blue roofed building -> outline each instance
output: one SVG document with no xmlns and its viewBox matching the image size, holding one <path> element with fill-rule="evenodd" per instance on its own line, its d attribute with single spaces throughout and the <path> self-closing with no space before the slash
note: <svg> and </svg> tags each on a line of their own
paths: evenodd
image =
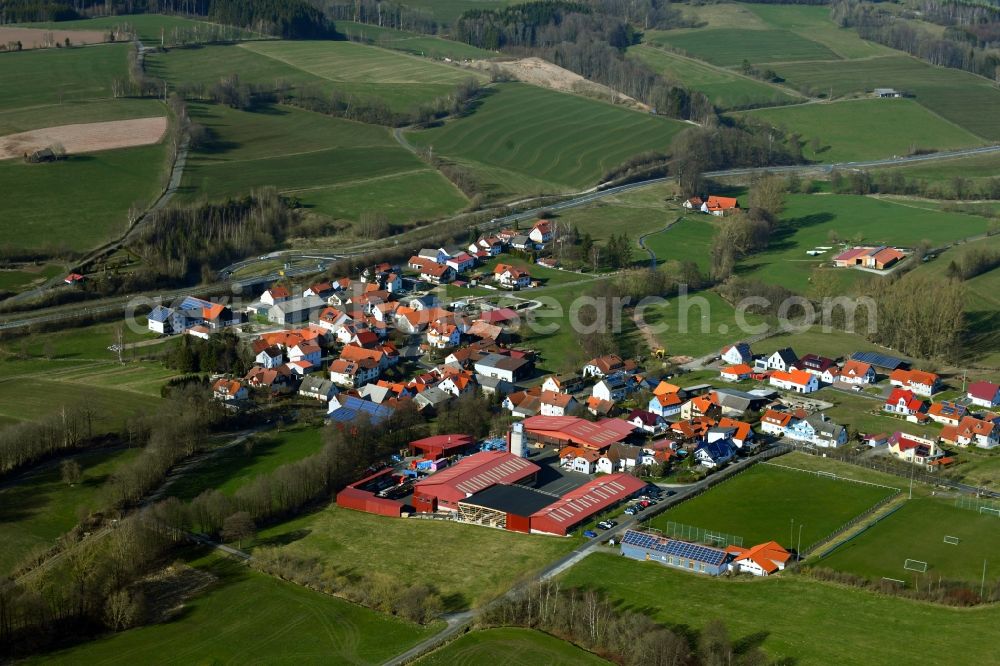
<svg viewBox="0 0 1000 666">
<path fill-rule="evenodd" d="M 702 444 L 695 452 L 695 460 L 706 468 L 712 468 L 719 467 L 730 461 L 736 455 L 736 448 L 731 439 L 727 438 L 721 438 Z"/>
<path fill-rule="evenodd" d="M 673 539 L 650 533 L 627 530 L 620 544 L 622 555 L 639 561 L 654 561 L 666 566 L 691 572 L 717 576 L 727 571 L 730 554 L 721 549 Z"/>
<path fill-rule="evenodd" d="M 378 424 L 390 418 L 395 412 L 394 408 L 386 404 L 380 404 L 354 396 L 334 396 L 329 403 L 328 418 L 333 422 L 345 423 L 354 421 L 362 414 L 366 414 L 373 424 Z"/>
</svg>

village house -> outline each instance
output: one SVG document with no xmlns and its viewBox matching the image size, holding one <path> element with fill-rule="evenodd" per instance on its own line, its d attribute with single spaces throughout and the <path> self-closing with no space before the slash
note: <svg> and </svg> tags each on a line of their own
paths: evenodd
<svg viewBox="0 0 1000 666">
<path fill-rule="evenodd" d="M 851 359 L 845 362 L 839 374 L 839 381 L 847 384 L 858 385 L 866 385 L 874 383 L 876 379 L 876 374 L 874 369 L 870 364 Z"/>
<path fill-rule="evenodd" d="M 945 426 L 942 430 L 940 435 L 941 441 L 965 447 L 972 446 L 987 449 L 991 449 L 1000 445 L 1000 417 L 989 421 L 971 416 L 964 416 L 957 426 Z"/>
<path fill-rule="evenodd" d="M 494 269 L 494 278 L 497 283 L 505 288 L 516 289 L 523 289 L 531 286 L 531 277 L 528 272 L 517 268 L 511 265 L 500 263 Z"/>
<path fill-rule="evenodd" d="M 267 389 L 274 393 L 288 393 L 295 384 L 296 378 L 287 366 L 283 365 L 271 369 L 255 366 L 251 368 L 243 379 L 249 387 L 255 389 Z"/>
<path fill-rule="evenodd" d="M 424 248 L 419 251 L 417 256 L 422 259 L 425 259 L 438 264 L 445 264 L 450 257 L 450 253 L 443 248 L 432 249 Z"/>
<path fill-rule="evenodd" d="M 468 253 L 462 252 L 450 258 L 444 263 L 450 267 L 457 273 L 462 273 L 476 266 L 476 261 L 475 257 L 471 256 Z"/>
<path fill-rule="evenodd" d="M 564 416 L 573 411 L 577 408 L 578 404 L 574 397 L 568 394 L 543 389 L 540 398 L 540 414 L 544 416 Z"/>
<path fill-rule="evenodd" d="M 734 198 L 711 195 L 702 204 L 700 209 L 702 212 L 721 217 L 727 214 L 731 214 L 739 209 L 738 199 Z"/>
<path fill-rule="evenodd" d="M 769 379 L 770 384 L 780 389 L 805 394 L 814 392 L 819 389 L 819 384 L 817 376 L 803 370 L 793 370 L 789 372 L 775 370 L 771 375 Z"/>
<path fill-rule="evenodd" d="M 969 385 L 967 391 L 967 397 L 972 404 L 978 406 L 990 409 L 1000 406 L 1000 385 L 987 381 L 976 381 Z"/>
<path fill-rule="evenodd" d="M 314 296 L 325 300 L 335 293 L 335 289 L 332 283 L 328 282 L 312 284 L 302 292 L 302 297 Z"/>
<path fill-rule="evenodd" d="M 889 377 L 891 385 L 908 389 L 917 395 L 930 396 L 939 390 L 940 384 L 940 380 L 939 376 L 933 373 L 917 370 L 911 370 L 897 369 L 891 373 Z"/>
<path fill-rule="evenodd" d="M 928 417 L 932 420 L 943 425 L 957 426 L 966 415 L 967 411 L 965 406 L 956 402 L 944 401 L 931 404 L 927 412 Z"/>
<path fill-rule="evenodd" d="M 267 341 L 258 341 L 253 344 L 253 349 L 256 354 L 254 361 L 256 364 L 269 369 L 277 367 L 284 364 L 284 355 L 282 350 L 279 346 L 268 344 Z"/>
<path fill-rule="evenodd" d="M 303 397 L 325 402 L 329 402 L 338 392 L 338 390 L 332 381 L 315 376 L 304 377 L 298 388 L 298 394 Z"/>
<path fill-rule="evenodd" d="M 276 285 L 263 292 L 259 300 L 263 304 L 270 306 L 289 300 L 292 297 L 290 291 L 285 287 L 280 285 Z"/>
<path fill-rule="evenodd" d="M 623 372 L 619 372 L 606 376 L 592 387 L 592 396 L 601 400 L 605 400 L 616 402 L 623 400 L 637 389 L 638 385 L 634 377 Z"/>
<path fill-rule="evenodd" d="M 793 422 L 793 415 L 787 412 L 769 409 L 761 416 L 760 425 L 761 432 L 781 437 L 785 436 L 787 429 Z"/>
<path fill-rule="evenodd" d="M 709 431 L 708 438 L 712 439 L 712 431 L 715 430 L 717 435 L 722 431 L 736 445 L 739 450 L 748 450 L 753 448 L 755 444 L 754 432 L 750 423 L 726 417 L 722 417 L 717 426 Z"/>
<path fill-rule="evenodd" d="M 725 367 L 720 370 L 720 378 L 725 381 L 732 382 L 736 382 L 743 381 L 750 378 L 753 374 L 753 370 L 749 365 L 743 364 L 739 364 Z"/>
<path fill-rule="evenodd" d="M 821 377 L 829 370 L 836 369 L 836 360 L 812 354 L 807 354 L 799 359 L 794 366 L 795 368 L 817 376 Z"/>
<path fill-rule="evenodd" d="M 553 240 L 553 232 L 552 223 L 547 220 L 539 220 L 532 228 L 528 234 L 528 238 L 537 245 L 544 246 Z"/>
<path fill-rule="evenodd" d="M 329 368 L 330 380 L 339 386 L 350 388 L 357 388 L 369 382 L 377 380 L 380 374 L 379 364 L 371 359 L 361 359 L 357 361 L 351 361 L 341 358 L 333 361 Z"/>
<path fill-rule="evenodd" d="M 566 467 L 574 471 L 585 474 L 593 474 L 601 454 L 597 451 L 574 446 L 567 446 L 560 450 L 559 455 L 562 466 Z"/>
<path fill-rule="evenodd" d="M 725 551 L 735 556 L 729 566 L 730 570 L 742 573 L 747 573 L 757 576 L 768 576 L 784 569 L 792 555 L 775 541 L 765 543 L 757 545 L 749 549 L 738 546 L 728 546 Z"/>
<path fill-rule="evenodd" d="M 219 378 L 213 385 L 212 389 L 214 399 L 222 401 L 237 401 L 247 399 L 248 395 L 247 389 L 242 383 L 237 380 L 225 378 Z"/>
<path fill-rule="evenodd" d="M 618 355 L 604 355 L 590 360 L 583 368 L 581 373 L 584 378 L 591 377 L 604 377 L 610 374 L 626 371 L 630 371 L 634 370 L 634 364 L 627 365 Z"/>
<path fill-rule="evenodd" d="M 533 367 L 533 363 L 527 359 L 491 353 L 473 363 L 476 373 L 491 377 L 500 378 L 513 383 L 530 373 Z"/>
<path fill-rule="evenodd" d="M 299 324 L 314 318 L 318 312 L 322 311 L 326 305 L 324 300 L 315 296 L 305 296 L 307 297 L 291 298 L 280 301 L 270 307 L 267 311 L 267 318 L 270 322 L 281 325 Z"/>
<path fill-rule="evenodd" d="M 674 416 L 680 413 L 684 402 L 678 393 L 666 393 L 658 395 L 654 393 L 649 402 L 647 410 L 657 415 L 665 418 Z"/>
<path fill-rule="evenodd" d="M 652 435 L 663 433 L 668 429 L 668 422 L 661 416 L 646 410 L 635 409 L 628 415 L 627 420 L 636 428 Z"/>
<path fill-rule="evenodd" d="M 735 457 L 736 452 L 735 448 L 728 439 L 721 439 L 710 442 L 705 442 L 695 450 L 694 454 L 696 462 L 708 469 L 713 469 L 724 465 Z"/>
<path fill-rule="evenodd" d="M 552 375 L 546 378 L 542 385 L 542 390 L 563 393 L 575 393 L 583 388 L 583 382 L 582 378 L 574 374 L 562 374 L 560 375 Z"/>
<path fill-rule="evenodd" d="M 423 265 L 419 270 L 420 278 L 433 284 L 446 284 L 454 280 L 456 276 L 455 269 L 445 264 L 430 262 Z"/>
<path fill-rule="evenodd" d="M 945 455 L 941 448 L 932 440 L 900 432 L 896 432 L 888 438 L 887 447 L 888 452 L 896 458 L 905 462 L 922 465 L 927 465 Z"/>
<path fill-rule="evenodd" d="M 427 342 L 430 347 L 438 349 L 443 349 L 457 346 L 461 340 L 461 332 L 458 326 L 453 323 L 444 321 L 431 323 L 428 327 L 426 337 Z"/>
<path fill-rule="evenodd" d="M 618 442 L 614 442 L 598 459 L 595 466 L 595 472 L 599 474 L 609 474 L 628 471 L 640 464 L 643 453 L 642 448 Z"/>
<path fill-rule="evenodd" d="M 749 344 L 744 342 L 740 342 L 733 345 L 726 346 L 721 350 L 720 357 L 721 361 L 729 365 L 748 365 L 754 362 L 753 355 Z"/>
<path fill-rule="evenodd" d="M 784 348 L 778 350 L 767 356 L 755 359 L 755 369 L 762 372 L 778 370 L 776 371 L 789 372 L 793 370 L 798 358 L 794 351 L 790 348 Z"/>
<path fill-rule="evenodd" d="M 896 388 L 891 392 L 884 405 L 883 410 L 890 413 L 907 417 L 908 420 L 922 420 L 921 417 L 926 418 L 925 412 L 927 408 L 926 403 L 921 399 L 917 397 L 913 391 L 901 388 Z"/>
<path fill-rule="evenodd" d="M 821 413 L 812 415 L 792 423 L 786 428 L 786 436 L 792 439 L 810 443 L 818 447 L 829 448 L 842 446 L 847 443 L 848 435 L 846 427 L 835 423 Z"/>
</svg>

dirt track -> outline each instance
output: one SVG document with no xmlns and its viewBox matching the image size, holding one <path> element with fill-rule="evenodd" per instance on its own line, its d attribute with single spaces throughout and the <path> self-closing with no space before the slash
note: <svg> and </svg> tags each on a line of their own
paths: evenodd
<svg viewBox="0 0 1000 666">
<path fill-rule="evenodd" d="M 167 128 L 167 120 L 164 116 L 127 120 L 58 126 L 18 133 L 0 137 L 0 160 L 22 157 L 24 153 L 48 147 L 54 144 L 61 144 L 69 154 L 75 154 L 146 145 L 157 143 L 163 136 Z"/>
<path fill-rule="evenodd" d="M 0 27 L 0 45 L 5 46 L 10 43 L 20 41 L 23 49 L 31 49 L 51 47 L 57 43 L 63 45 L 68 37 L 72 45 L 103 43 L 107 36 L 107 32 L 88 30 L 55 30 L 9 27 Z"/>
</svg>

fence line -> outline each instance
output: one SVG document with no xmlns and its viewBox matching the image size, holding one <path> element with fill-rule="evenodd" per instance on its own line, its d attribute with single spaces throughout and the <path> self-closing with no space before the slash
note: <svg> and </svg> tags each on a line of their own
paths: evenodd
<svg viewBox="0 0 1000 666">
<path fill-rule="evenodd" d="M 838 475 L 833 473 L 815 470 L 809 470 L 768 461 L 765 461 L 760 464 L 769 465 L 786 469 L 808 473 L 813 475 L 830 477 L 835 479 L 897 491 L 897 493 L 900 489 L 892 486 L 888 486 L 872 482 L 855 479 Z"/>
<path fill-rule="evenodd" d="M 881 508 L 898 497 L 902 491 L 895 488 L 896 492 L 887 496 L 865 511 L 852 519 L 826 536 L 816 541 L 803 550 L 799 555 L 800 559 L 822 544 L 828 542 L 864 520 Z"/>
<path fill-rule="evenodd" d="M 883 520 L 889 517 L 905 506 L 905 502 L 893 508 L 883 515 L 878 517 L 871 523 L 847 539 L 832 545 L 821 553 L 817 554 L 817 558 L 823 558 L 842 546 L 852 541 L 863 534 Z"/>
</svg>

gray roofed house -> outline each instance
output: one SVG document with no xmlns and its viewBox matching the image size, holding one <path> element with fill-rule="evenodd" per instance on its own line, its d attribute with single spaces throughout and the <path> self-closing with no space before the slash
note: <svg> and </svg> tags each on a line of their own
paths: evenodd
<svg viewBox="0 0 1000 666">
<path fill-rule="evenodd" d="M 531 362 L 525 359 L 520 359 L 495 353 L 491 353 L 475 362 L 474 367 L 477 374 L 504 379 L 510 382 L 514 382 L 529 372 L 531 368 Z"/>
<path fill-rule="evenodd" d="M 317 376 L 305 376 L 300 384 L 298 392 L 300 396 L 317 399 L 327 402 L 339 392 L 336 386 L 330 381 Z"/>
<path fill-rule="evenodd" d="M 513 383 L 498 377 L 493 377 L 477 374 L 475 378 L 483 393 L 489 395 L 497 394 L 504 396 L 514 391 L 516 387 Z"/>
<path fill-rule="evenodd" d="M 513 237 L 511 242 L 511 246 L 516 249 L 520 249 L 533 248 L 534 244 L 531 240 L 527 235 L 517 235 Z"/>
<path fill-rule="evenodd" d="M 815 432 L 813 436 L 813 442 L 819 445 L 832 446 L 839 446 L 847 441 L 847 432 L 845 427 L 834 422 L 821 413 L 817 413 L 809 416 L 804 420 L 812 427 Z"/>
<path fill-rule="evenodd" d="M 451 400 L 453 395 L 437 387 L 430 387 L 419 393 L 413 398 L 414 402 L 420 410 L 427 408 L 435 409 L 441 405 Z"/>
<path fill-rule="evenodd" d="M 267 312 L 268 320 L 279 325 L 296 324 L 308 321 L 314 313 L 318 315 L 319 311 L 326 307 L 327 302 L 317 296 L 305 296 L 277 303 L 269 308 Z"/>
<path fill-rule="evenodd" d="M 391 389 L 373 384 L 367 384 L 358 389 L 358 394 L 363 398 L 370 400 L 376 404 L 380 404 L 386 400 L 392 392 Z"/>
</svg>

